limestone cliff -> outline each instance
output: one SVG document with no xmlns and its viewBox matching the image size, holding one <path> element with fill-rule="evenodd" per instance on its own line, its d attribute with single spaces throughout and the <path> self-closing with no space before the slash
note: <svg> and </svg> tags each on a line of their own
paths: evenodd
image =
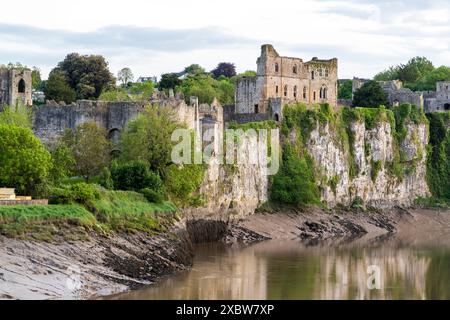
<svg viewBox="0 0 450 320">
<path fill-rule="evenodd" d="M 331 207 L 341 204 L 346 206 L 356 202 L 379 208 L 392 207 L 397 205 L 410 206 L 418 197 L 428 197 L 430 193 L 426 180 L 427 146 L 429 139 L 428 122 L 423 114 L 410 106 L 400 110 L 368 109 L 349 109 L 335 113 L 318 109 L 297 111 L 291 114 L 287 113 L 281 126 L 283 146 L 300 144 L 301 154 L 305 154 L 309 157 L 319 200 Z M 205 195 L 206 205 L 204 210 L 210 214 L 243 215 L 251 214 L 260 205 L 268 200 L 273 187 L 265 166 L 245 163 L 233 167 L 215 164 L 209 167 L 201 191 Z M 258 149 L 253 143 L 245 143 L 238 152 L 250 154 Z M 286 192 L 297 192 L 289 187 Z"/>
<path fill-rule="evenodd" d="M 351 147 L 353 151 L 353 160 L 351 154 L 346 152 L 336 143 L 335 132 L 331 132 L 329 124 L 313 130 L 307 143 L 307 148 L 320 172 L 321 178 L 319 183 L 322 198 L 330 207 L 338 204 L 349 205 L 359 197 L 366 204 L 376 207 L 390 207 L 396 205 L 409 206 L 417 197 L 426 197 L 429 193 L 426 181 L 426 146 L 428 142 L 428 132 L 426 124 L 408 124 L 406 136 L 400 144 L 400 152 L 403 156 L 402 170 L 407 167 L 401 178 L 394 175 L 391 168 L 395 160 L 396 154 L 394 137 L 390 122 L 380 122 L 372 129 L 367 129 L 364 122 L 354 122 L 349 125 L 354 138 Z M 349 162 L 354 161 L 356 170 L 353 177 L 351 175 Z"/>
</svg>

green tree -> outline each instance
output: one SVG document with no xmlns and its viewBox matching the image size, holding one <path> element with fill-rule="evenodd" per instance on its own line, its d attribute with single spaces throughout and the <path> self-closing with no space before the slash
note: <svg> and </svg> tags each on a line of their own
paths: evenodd
<svg viewBox="0 0 450 320">
<path fill-rule="evenodd" d="M 236 76 L 236 68 L 234 64 L 233 63 L 221 62 L 223 63 L 219 63 L 217 67 L 213 70 L 211 72 L 216 79 L 220 77 L 220 76 L 224 76 L 228 78 L 232 78 L 232 77 Z"/>
<path fill-rule="evenodd" d="M 391 66 L 388 69 L 381 72 L 375 75 L 374 78 L 375 81 L 388 81 L 395 80 L 399 79 L 399 69 L 400 68 Z"/>
<path fill-rule="evenodd" d="M 70 150 L 71 155 L 75 161 L 75 173 L 85 178 L 87 181 L 94 176 L 99 174 L 103 168 L 108 166 L 110 157 L 110 143 L 107 138 L 107 133 L 105 129 L 101 128 L 94 122 L 87 122 L 78 126 L 75 131 L 67 130 L 62 138 L 61 142 Z"/>
<path fill-rule="evenodd" d="M 341 99 L 352 99 L 353 82 L 352 80 L 348 80 L 344 82 L 339 84 L 338 93 L 338 98 Z"/>
<path fill-rule="evenodd" d="M 128 83 L 133 81 L 134 76 L 131 69 L 127 67 L 122 69 L 118 72 L 118 80 L 122 82 L 122 85 L 127 85 Z"/>
<path fill-rule="evenodd" d="M 52 167 L 52 162 L 50 154 L 41 143 L 33 134 L 32 129 L 8 124 L 0 124 L 0 185 L 15 188 L 18 194 L 30 195 L 35 195 L 40 185 L 45 183 L 50 171 Z"/>
<path fill-rule="evenodd" d="M 146 162 L 149 166 L 151 170 L 162 174 L 166 166 L 171 163 L 171 155 L 173 144 L 171 137 L 174 130 L 181 126 L 173 120 L 175 116 L 166 108 L 160 108 L 156 106 L 148 106 L 136 119 L 129 122 L 123 132 L 120 143 L 122 152 L 120 158 L 121 162 L 127 162 L 140 160 Z"/>
<path fill-rule="evenodd" d="M 113 165 L 111 171 L 111 176 L 113 181 L 114 189 L 118 190 L 133 191 L 139 191 L 143 189 L 151 189 L 155 191 L 162 191 L 163 187 L 162 181 L 159 175 L 150 171 L 149 167 L 147 163 L 143 161 L 134 161 L 123 164 Z"/>
<path fill-rule="evenodd" d="M 159 89 L 161 90 L 170 89 L 174 89 L 181 84 L 182 81 L 179 79 L 178 75 L 177 75 L 173 73 L 169 73 L 167 74 L 163 74 L 159 83 Z"/>
<path fill-rule="evenodd" d="M 66 75 L 60 70 L 53 70 L 50 74 L 48 79 L 45 84 L 44 92 L 47 100 L 54 100 L 58 102 L 63 101 L 66 103 L 73 103 L 76 99 L 76 91 L 69 86 L 67 82 Z"/>
<path fill-rule="evenodd" d="M 378 82 L 374 81 L 370 81 L 365 83 L 361 88 L 356 91 L 354 95 L 353 106 L 356 107 L 362 107 L 375 108 L 381 106 L 387 106 L 389 102 L 386 94 Z"/>
<path fill-rule="evenodd" d="M 183 93 L 185 97 L 195 96 L 198 97 L 200 103 L 211 103 L 215 97 L 223 104 L 229 104 L 234 102 L 235 87 L 229 78 L 222 77 L 217 80 L 213 78 L 208 74 L 200 74 L 195 76 L 188 76 L 182 83 L 178 88 Z"/>
<path fill-rule="evenodd" d="M 450 81 L 450 67 L 445 66 L 441 66 L 441 67 L 435 69 L 427 74 L 422 78 L 420 80 L 416 85 L 414 89 L 422 91 L 432 91 L 436 90 L 436 82 L 439 81 Z"/>
<path fill-rule="evenodd" d="M 51 71 L 53 72 L 60 72 L 65 75 L 64 81 L 76 92 L 76 97 L 79 99 L 97 99 L 103 91 L 115 85 L 115 79 L 108 68 L 108 64 L 102 55 L 81 55 L 77 53 L 73 53 L 66 56 L 64 60 L 60 62 L 56 68 Z M 47 82 L 47 90 L 51 89 L 57 92 L 57 90 L 52 88 L 52 83 Z"/>
<path fill-rule="evenodd" d="M 203 74 L 206 72 L 204 68 L 197 64 L 192 64 L 184 69 L 184 74 L 190 75 L 194 75 Z"/>
<path fill-rule="evenodd" d="M 75 170 L 76 161 L 75 160 L 70 149 L 65 145 L 59 142 L 55 147 L 50 150 L 51 155 L 53 164 L 49 177 L 52 183 L 55 185 L 59 184 L 63 180 L 71 177 Z"/>
<path fill-rule="evenodd" d="M 431 61 L 424 57 L 415 57 L 410 59 L 406 65 L 401 65 L 398 72 L 399 79 L 405 83 L 415 83 L 423 77 L 430 72 L 434 70 L 434 67 Z"/>
<path fill-rule="evenodd" d="M 33 67 L 32 72 L 32 88 L 35 90 L 40 90 L 41 88 L 42 81 L 41 76 L 41 72 L 39 68 L 35 67 Z"/>
</svg>

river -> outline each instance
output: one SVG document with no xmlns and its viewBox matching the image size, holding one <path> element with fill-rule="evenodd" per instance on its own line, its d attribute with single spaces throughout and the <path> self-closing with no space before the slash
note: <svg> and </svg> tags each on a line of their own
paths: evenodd
<svg viewBox="0 0 450 320">
<path fill-rule="evenodd" d="M 312 245 L 296 241 L 268 241 L 245 247 L 228 247 L 218 243 L 205 244 L 196 246 L 196 257 L 191 270 L 163 279 L 156 284 L 139 290 L 115 296 L 113 299 L 149 299 L 153 300 L 168 299 L 224 299 L 228 300 L 253 299 L 257 300 L 274 299 L 330 300 L 363 299 L 450 299 L 450 248 L 439 244 L 422 246 L 417 244 L 412 245 L 402 245 L 400 241 L 388 240 L 365 243 L 320 243 Z"/>
</svg>

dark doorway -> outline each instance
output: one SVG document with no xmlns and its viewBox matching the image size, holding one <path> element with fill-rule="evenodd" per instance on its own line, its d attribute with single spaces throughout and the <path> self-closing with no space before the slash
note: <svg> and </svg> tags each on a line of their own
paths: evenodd
<svg viewBox="0 0 450 320">
<path fill-rule="evenodd" d="M 444 108 L 446 111 L 450 110 L 450 103 L 446 103 L 444 106 Z"/>
<path fill-rule="evenodd" d="M 255 106 L 254 112 L 255 110 L 255 114 L 258 114 L 259 112 L 259 106 L 257 103 Z"/>
<path fill-rule="evenodd" d="M 26 85 L 24 80 L 22 79 L 21 79 L 18 84 L 18 92 L 21 93 L 25 93 L 26 89 Z"/>
<path fill-rule="evenodd" d="M 280 120 L 279 114 L 276 113 L 274 117 L 276 122 L 279 122 Z"/>
</svg>

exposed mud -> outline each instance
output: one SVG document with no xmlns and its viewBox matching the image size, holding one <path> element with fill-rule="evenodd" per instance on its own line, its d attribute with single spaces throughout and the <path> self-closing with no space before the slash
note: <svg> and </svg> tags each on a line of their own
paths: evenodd
<svg viewBox="0 0 450 320">
<path fill-rule="evenodd" d="M 181 223 L 169 232 L 156 236 L 151 236 L 144 234 L 125 234 L 107 237 L 96 234 L 87 241 L 79 241 L 55 243 L 34 242 L 0 237 L 0 299 L 85 299 L 114 294 L 152 284 L 160 278 L 190 268 L 193 259 L 192 243 L 222 241 L 231 245 L 237 244 L 244 245 L 271 239 L 301 239 L 308 245 L 326 244 L 333 246 L 357 242 L 361 243 L 387 241 L 393 237 L 407 244 L 442 241 L 443 245 L 450 243 L 450 210 L 407 210 L 398 208 L 387 211 L 353 212 L 336 210 L 328 211 L 313 207 L 302 210 L 294 209 L 285 209 L 281 212 L 264 212 L 237 220 L 225 221 L 218 219 L 190 221 Z"/>
</svg>

